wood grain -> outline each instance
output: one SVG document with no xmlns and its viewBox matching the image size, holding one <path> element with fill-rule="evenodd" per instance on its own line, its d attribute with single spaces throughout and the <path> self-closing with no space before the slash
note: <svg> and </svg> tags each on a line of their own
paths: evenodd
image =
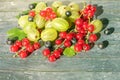
<svg viewBox="0 0 120 80">
<path fill-rule="evenodd" d="M 110 35 L 104 35 L 103 31 L 101 31 L 101 35 L 102 35 L 98 41 L 96 43 L 107 40 L 109 43 L 108 47 L 102 50 L 101 50 L 95 45 L 93 49 L 92 49 L 88 52 L 83 52 L 71 58 L 63 56 L 62 57 L 62 58 L 58 60 L 54 63 L 50 63 L 47 59 L 42 57 L 41 50 L 38 50 L 34 52 L 34 53 L 27 58 L 23 60 L 19 58 L 13 58 L 12 55 L 14 54 L 9 51 L 9 47 L 6 43 L 6 39 L 7 37 L 6 33 L 9 29 L 18 25 L 15 16 L 22 11 L 28 9 L 28 4 L 32 2 L 36 2 L 43 1 L 45 0 L 0 0 L 0 55 L 0 80 L 119 80 L 120 78 L 120 4 L 120 0 L 84 0 L 88 2 L 95 5 L 96 3 L 98 7 L 101 8 L 98 12 L 102 9 L 103 10 L 97 18 L 107 20 L 104 25 L 106 29 L 107 28 L 114 27 L 115 31 Z M 79 3 L 83 1 L 83 0 L 75 0 L 73 1 Z M 72 0 L 62 0 L 61 1 L 69 2 Z M 51 3 L 50 2 L 54 0 L 47 0 L 45 1 Z"/>
</svg>

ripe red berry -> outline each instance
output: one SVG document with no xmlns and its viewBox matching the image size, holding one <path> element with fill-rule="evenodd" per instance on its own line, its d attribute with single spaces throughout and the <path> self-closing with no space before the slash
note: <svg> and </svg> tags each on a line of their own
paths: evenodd
<svg viewBox="0 0 120 80">
<path fill-rule="evenodd" d="M 83 38 L 84 36 L 85 35 L 81 33 L 77 33 L 76 36 L 76 37 L 78 40 Z"/>
<path fill-rule="evenodd" d="M 43 11 L 40 11 L 40 15 L 43 17 L 46 17 L 47 16 L 47 12 L 45 10 L 41 10 Z"/>
<path fill-rule="evenodd" d="M 19 51 L 19 46 L 15 45 L 12 45 L 10 48 L 11 52 L 15 52 Z"/>
<path fill-rule="evenodd" d="M 68 40 L 67 39 L 64 43 L 65 48 L 66 47 L 70 47 L 71 46 L 71 42 Z"/>
<path fill-rule="evenodd" d="M 81 27 L 83 24 L 83 20 L 80 18 L 79 18 L 75 20 L 75 25 L 79 27 Z"/>
<path fill-rule="evenodd" d="M 85 43 L 85 41 L 80 39 L 79 39 L 77 43 L 77 44 L 81 44 L 81 45 Z"/>
<path fill-rule="evenodd" d="M 56 58 L 60 58 L 61 54 L 60 51 L 56 50 L 53 52 L 53 54 Z"/>
<path fill-rule="evenodd" d="M 51 62 L 55 62 L 56 61 L 56 57 L 53 55 L 52 55 L 48 57 L 48 60 Z"/>
<path fill-rule="evenodd" d="M 82 28 L 81 26 L 76 26 L 77 33 L 78 32 L 80 32 Z"/>
<path fill-rule="evenodd" d="M 29 45 L 30 43 L 29 39 L 28 38 L 24 38 L 22 41 L 22 45 L 25 46 Z"/>
<path fill-rule="evenodd" d="M 43 50 L 42 54 L 47 57 L 49 57 L 49 56 L 51 52 L 49 51 L 51 50 L 47 48 Z"/>
<path fill-rule="evenodd" d="M 57 14 L 56 16 L 56 13 L 52 12 L 50 15 L 51 20 L 52 19 L 56 18 Z"/>
<path fill-rule="evenodd" d="M 22 46 L 22 41 L 18 40 L 14 43 L 21 48 Z"/>
<path fill-rule="evenodd" d="M 28 52 L 25 50 L 21 50 L 19 53 L 20 58 L 23 58 L 21 59 L 28 57 Z"/>
<path fill-rule="evenodd" d="M 61 53 L 63 52 L 63 49 L 61 48 L 56 49 Z"/>
<path fill-rule="evenodd" d="M 34 51 L 34 46 L 32 45 L 27 45 L 26 48 L 27 51 L 31 53 Z"/>
<path fill-rule="evenodd" d="M 36 42 L 33 44 L 34 48 L 35 49 L 39 49 L 40 47 L 40 43 L 38 42 Z"/>
<path fill-rule="evenodd" d="M 98 38 L 96 34 L 91 34 L 89 37 L 89 41 L 93 42 L 97 41 Z"/>
<path fill-rule="evenodd" d="M 66 38 L 67 32 L 60 32 L 59 35 L 61 38 Z"/>
<path fill-rule="evenodd" d="M 82 50 L 82 45 L 78 44 L 75 44 L 74 49 L 76 52 L 81 52 Z"/>
<path fill-rule="evenodd" d="M 72 40 L 73 36 L 72 34 L 68 33 L 66 36 L 67 41 L 68 40 Z"/>
<path fill-rule="evenodd" d="M 84 22 L 82 26 L 83 29 L 86 30 L 87 30 L 88 24 L 87 22 Z"/>
<path fill-rule="evenodd" d="M 83 49 L 86 51 L 90 50 L 90 45 L 88 44 L 83 44 Z"/>
<path fill-rule="evenodd" d="M 56 41 L 55 39 L 55 44 L 58 45 L 59 45 L 63 42 L 62 41 L 61 39 L 57 39 Z"/>
<path fill-rule="evenodd" d="M 89 32 L 93 32 L 94 30 L 94 25 L 90 24 L 91 25 L 88 25 L 87 29 Z"/>
<path fill-rule="evenodd" d="M 53 11 L 52 8 L 48 7 L 47 9 L 46 7 L 46 12 L 51 13 Z"/>
<path fill-rule="evenodd" d="M 30 16 L 34 17 L 35 15 L 35 11 L 31 11 L 29 12 L 29 16 Z"/>
</svg>

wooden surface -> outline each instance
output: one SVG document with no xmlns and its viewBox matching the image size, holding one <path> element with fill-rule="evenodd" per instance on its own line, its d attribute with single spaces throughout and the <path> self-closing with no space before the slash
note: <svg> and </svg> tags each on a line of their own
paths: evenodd
<svg viewBox="0 0 120 80">
<path fill-rule="evenodd" d="M 110 41 L 109 42 L 109 46 L 106 48 L 102 50 L 98 49 L 96 45 L 93 49 L 86 53 L 82 53 L 71 58 L 63 57 L 55 62 L 56 63 L 51 63 L 42 57 L 40 50 L 37 51 L 26 59 L 23 60 L 19 58 L 12 58 L 13 54 L 9 52 L 9 46 L 5 44 L 6 38 L 6 31 L 11 28 L 16 26 L 17 24 L 17 20 L 15 17 L 19 12 L 24 10 L 27 9 L 28 4 L 35 1 L 41 1 L 39 0 L 0 0 L 0 80 L 120 80 L 120 0 L 84 0 L 82 1 L 87 1 L 87 3 L 96 4 L 100 7 L 103 8 L 103 13 L 99 16 L 98 17 L 99 19 L 103 18 L 108 21 L 105 23 L 106 27 L 114 27 L 115 29 L 114 33 L 111 33 L 113 34 L 107 36 L 103 34 L 103 30 L 101 33 L 102 35 L 98 42 L 106 40 Z M 83 0 L 73 0 L 76 2 L 80 2 Z M 46 2 L 49 1 L 56 1 L 54 0 L 46 0 Z"/>
</svg>

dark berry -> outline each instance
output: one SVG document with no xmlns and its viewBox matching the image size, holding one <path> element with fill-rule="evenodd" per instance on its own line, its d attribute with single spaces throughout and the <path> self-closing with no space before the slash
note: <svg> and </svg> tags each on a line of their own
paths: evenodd
<svg viewBox="0 0 120 80">
<path fill-rule="evenodd" d="M 109 35 L 110 33 L 110 29 L 106 29 L 105 31 L 104 29 L 104 34 Z"/>
<path fill-rule="evenodd" d="M 33 22 L 34 18 L 30 16 L 29 15 L 28 20 L 29 22 Z"/>
<path fill-rule="evenodd" d="M 14 41 L 9 39 L 8 38 L 6 42 L 9 46 L 10 45 L 14 44 Z"/>
<path fill-rule="evenodd" d="M 51 48 L 52 46 L 52 42 L 50 41 L 46 41 L 44 45 L 45 45 L 46 48 Z"/>
<path fill-rule="evenodd" d="M 98 48 L 103 49 L 104 48 L 104 44 L 103 43 L 99 43 L 97 44 Z"/>
<path fill-rule="evenodd" d="M 29 9 L 31 10 L 35 8 L 36 4 L 29 4 Z"/>
<path fill-rule="evenodd" d="M 71 16 L 72 15 L 71 11 L 66 11 L 65 14 L 67 17 Z"/>
</svg>

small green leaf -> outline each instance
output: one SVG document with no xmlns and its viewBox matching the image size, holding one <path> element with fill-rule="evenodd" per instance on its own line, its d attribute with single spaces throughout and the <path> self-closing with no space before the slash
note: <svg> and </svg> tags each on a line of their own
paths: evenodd
<svg viewBox="0 0 120 80">
<path fill-rule="evenodd" d="M 23 15 L 28 15 L 30 10 L 25 10 L 27 11 L 23 11 L 16 16 L 17 20 L 18 19 Z"/>
<path fill-rule="evenodd" d="M 75 49 L 69 48 L 65 48 L 64 52 L 63 53 L 65 56 L 70 57 L 74 56 L 76 54 L 74 50 Z"/>
<path fill-rule="evenodd" d="M 23 32 L 24 31 L 18 28 L 13 28 L 7 31 L 8 38 L 14 37 L 18 37 L 18 40 L 20 40 L 26 37 L 26 34 Z"/>
</svg>

